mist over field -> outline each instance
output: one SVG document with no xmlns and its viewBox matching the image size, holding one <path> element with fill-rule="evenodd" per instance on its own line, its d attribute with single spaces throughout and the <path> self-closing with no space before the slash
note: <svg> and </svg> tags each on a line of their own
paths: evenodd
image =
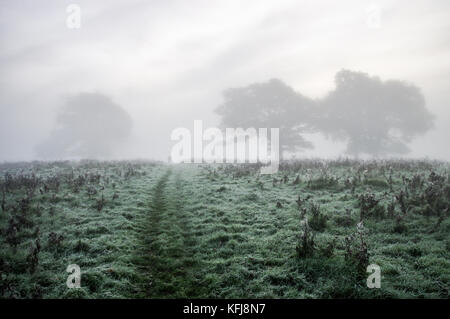
<svg viewBox="0 0 450 319">
<path fill-rule="evenodd" d="M 80 28 L 68 28 L 67 20 L 73 12 L 66 12 L 69 1 L 47 1 L 41 2 L 21 0 L 0 2 L 0 161 L 77 158 L 147 158 L 167 160 L 173 143 L 170 139 L 171 131 L 178 127 L 192 128 L 194 120 L 203 120 L 205 128 L 242 125 L 246 128 L 258 124 L 282 129 L 279 137 L 297 148 L 290 151 L 298 157 L 371 156 L 378 158 L 388 156 L 450 160 L 448 144 L 450 126 L 449 89 L 450 71 L 448 31 L 450 27 L 449 1 L 320 1 L 312 3 L 305 1 L 76 1 L 80 9 Z M 271 91 L 290 102 L 281 105 L 263 88 L 254 99 L 238 107 L 246 116 L 235 122 L 232 116 L 219 111 L 221 104 L 239 105 L 238 97 L 225 94 L 231 89 L 248 88 L 279 83 Z M 345 100 L 345 88 L 336 79 L 347 70 L 358 85 Z M 69 125 L 61 118 L 69 104 L 80 115 Z M 367 139 L 376 136 L 377 141 L 365 150 L 360 147 L 372 142 L 356 139 L 364 127 L 374 127 L 367 132 Z M 95 111 L 82 110 L 97 98 L 107 101 Z M 262 120 L 255 120 L 265 111 L 257 105 L 258 98 L 265 102 L 265 109 L 275 113 Z M 82 131 L 83 125 L 96 128 Z"/>
<path fill-rule="evenodd" d="M 277 310 L 305 311 L 303 299 L 449 299 L 450 293 L 450 7 L 449 0 L 344 0 L 299 1 L 295 0 L 46 0 L 0 0 L 0 299 L 151 299 L 145 311 L 153 311 L 162 304 L 162 312 L 187 317 L 285 317 Z M 337 306 L 329 303 L 324 308 L 310 303 L 312 312 Z M 291 303 L 280 303 L 281 299 L 293 299 Z M 369 309 L 385 309 L 377 304 Z"/>
</svg>

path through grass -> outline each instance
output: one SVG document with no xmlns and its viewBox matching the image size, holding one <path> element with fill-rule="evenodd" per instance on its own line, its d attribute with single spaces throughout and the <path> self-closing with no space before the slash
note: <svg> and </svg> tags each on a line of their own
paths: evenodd
<svg viewBox="0 0 450 319">
<path fill-rule="evenodd" d="M 198 264 L 194 257 L 195 241 L 191 232 L 190 221 L 184 210 L 184 198 L 183 194 L 185 183 L 178 170 L 174 176 L 170 167 L 153 188 L 148 212 L 141 226 L 140 240 L 142 241 L 141 249 L 137 253 L 137 262 L 142 273 L 140 297 L 153 298 L 184 298 L 195 296 L 198 292 L 195 275 Z"/>
</svg>

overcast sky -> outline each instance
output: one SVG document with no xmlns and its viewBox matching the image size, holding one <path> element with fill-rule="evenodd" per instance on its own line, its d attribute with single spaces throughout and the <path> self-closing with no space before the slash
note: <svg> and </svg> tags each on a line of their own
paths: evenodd
<svg viewBox="0 0 450 319">
<path fill-rule="evenodd" d="M 54 127 L 56 112 L 68 95 L 84 92 L 100 92 L 128 111 L 134 122 L 132 142 L 121 153 L 121 157 L 166 159 L 170 151 L 170 132 L 177 127 L 192 127 L 194 119 L 202 119 L 206 126 L 218 125 L 219 120 L 212 110 L 221 103 L 223 89 L 279 78 L 304 95 L 319 99 L 334 88 L 334 75 L 342 68 L 365 72 L 386 79 L 406 80 L 421 88 L 430 111 L 437 116 L 435 129 L 413 142 L 411 156 L 450 159 L 449 137 L 450 123 L 450 0 L 398 1 L 348 1 L 250 0 L 240 1 L 188 0 L 128 1 L 0 0 L 0 161 L 29 160 L 35 158 L 34 147 L 48 136 Z M 333 156 L 343 149 L 343 145 L 334 145 L 318 137 L 313 137 L 317 147 L 304 156 Z M 81 29 L 68 29 L 66 8 L 73 2 L 81 7 Z M 381 13 L 377 22 L 377 9 Z"/>
</svg>

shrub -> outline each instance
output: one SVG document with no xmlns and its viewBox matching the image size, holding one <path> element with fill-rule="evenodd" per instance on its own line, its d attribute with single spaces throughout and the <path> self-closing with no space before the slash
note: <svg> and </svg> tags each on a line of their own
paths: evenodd
<svg viewBox="0 0 450 319">
<path fill-rule="evenodd" d="M 367 185 L 378 188 L 385 188 L 389 187 L 389 185 L 385 180 L 377 178 L 369 178 L 371 179 L 366 179 L 364 180 L 364 184 Z"/>
<path fill-rule="evenodd" d="M 27 257 L 27 261 L 30 273 L 33 274 L 36 270 L 39 263 L 39 253 L 41 248 L 39 239 L 38 237 L 35 241 L 35 245 L 31 244 L 30 247 L 29 255 Z"/>
<path fill-rule="evenodd" d="M 304 205 L 311 197 L 311 195 L 309 195 L 305 198 L 301 198 L 301 197 L 299 194 L 297 201 L 296 199 L 297 206 L 300 210 Z"/>
<path fill-rule="evenodd" d="M 97 210 L 98 211 L 100 212 L 102 210 L 106 203 L 106 201 L 103 195 L 103 193 L 101 197 L 102 198 L 97 199 L 96 202 L 95 206 Z"/>
<path fill-rule="evenodd" d="M 388 204 L 387 209 L 387 213 L 389 218 L 393 218 L 395 213 L 395 201 L 393 198 L 392 201 Z"/>
<path fill-rule="evenodd" d="M 406 193 L 402 190 L 397 196 L 396 194 L 396 198 L 400 206 L 401 212 L 404 214 L 402 215 L 406 215 L 408 210 L 408 206 L 406 200 Z"/>
<path fill-rule="evenodd" d="M 312 203 L 310 207 L 310 210 L 312 215 L 309 220 L 309 223 L 312 229 L 316 231 L 322 231 L 326 228 L 327 218 L 320 210 L 320 206 L 317 204 Z"/>
<path fill-rule="evenodd" d="M 8 227 L 6 230 L 6 241 L 11 247 L 16 248 L 20 241 L 17 235 L 17 233 L 20 227 L 20 225 L 15 222 L 14 218 L 10 218 L 8 222 Z"/>
<path fill-rule="evenodd" d="M 61 243 L 64 239 L 64 236 L 60 234 L 58 235 L 57 233 L 53 232 L 51 232 L 48 237 L 48 246 L 51 247 L 58 249 L 61 247 Z"/>
<path fill-rule="evenodd" d="M 337 225 L 346 227 L 351 226 L 354 224 L 354 221 L 351 216 L 351 211 L 350 209 L 346 209 L 346 211 L 345 215 L 335 217 L 334 220 Z"/>
<path fill-rule="evenodd" d="M 352 264 L 356 264 L 359 274 L 364 274 L 369 263 L 369 254 L 366 241 L 366 230 L 363 225 L 363 222 L 358 223 L 356 232 L 350 235 L 345 237 L 344 241 L 345 247 L 345 259 Z"/>
<path fill-rule="evenodd" d="M 358 199 L 358 203 L 360 208 L 360 219 L 361 221 L 366 217 L 372 214 L 374 209 L 377 207 L 380 200 L 375 198 L 375 194 L 371 193 L 364 193 L 366 194 L 361 194 Z M 375 212 L 375 216 L 379 213 Z"/>
<path fill-rule="evenodd" d="M 309 257 L 310 257 L 314 254 L 315 246 L 315 237 L 308 223 L 307 219 L 304 219 L 301 224 L 301 234 L 299 237 L 298 243 L 296 249 L 297 253 L 300 258 Z"/>
<path fill-rule="evenodd" d="M 317 190 L 327 188 L 332 188 L 337 186 L 339 178 L 337 177 L 327 175 L 323 175 L 315 179 L 309 180 L 307 185 L 309 189 L 313 190 Z"/>
<path fill-rule="evenodd" d="M 88 297 L 88 294 L 86 290 L 82 287 L 83 288 L 70 289 L 66 289 L 64 294 L 63 297 L 65 299 L 83 299 Z"/>
<path fill-rule="evenodd" d="M 441 216 L 441 211 L 448 211 L 450 194 L 450 185 L 445 183 L 446 178 L 433 172 L 428 177 L 429 183 L 424 192 L 423 197 L 427 203 L 427 214 L 432 215 Z"/>
<path fill-rule="evenodd" d="M 101 287 L 104 280 L 103 276 L 101 274 L 89 272 L 90 273 L 83 273 L 82 276 L 82 284 L 83 286 L 88 288 L 90 292 L 97 292 L 100 288 Z"/>
<path fill-rule="evenodd" d="M 320 253 L 324 256 L 328 258 L 332 257 L 334 253 L 334 251 L 336 247 L 336 238 L 334 238 L 334 239 L 330 241 L 325 245 L 320 247 Z"/>
<path fill-rule="evenodd" d="M 84 242 L 85 241 L 77 240 L 79 241 L 75 244 L 74 249 L 77 252 L 87 252 L 89 251 L 89 247 L 88 243 Z"/>
<path fill-rule="evenodd" d="M 400 218 L 398 218 L 397 217 L 396 222 L 393 228 L 393 232 L 396 233 L 402 234 L 407 232 L 407 227 L 403 222 L 402 223 Z"/>
</svg>

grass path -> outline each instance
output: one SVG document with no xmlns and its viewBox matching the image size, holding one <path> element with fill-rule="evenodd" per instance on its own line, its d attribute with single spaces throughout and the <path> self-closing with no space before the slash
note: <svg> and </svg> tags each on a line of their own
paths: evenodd
<svg viewBox="0 0 450 319">
<path fill-rule="evenodd" d="M 243 188 L 227 186 L 227 190 L 223 192 L 218 191 L 223 183 L 207 181 L 197 168 L 183 167 L 167 168 L 167 170 L 152 189 L 149 208 L 140 228 L 140 249 L 138 253 L 141 289 L 138 297 L 147 298 L 195 298 L 242 297 L 249 296 L 258 297 L 283 295 L 277 288 L 286 286 L 286 281 L 291 282 L 296 274 L 295 270 L 289 269 L 288 279 L 277 275 L 285 265 L 285 256 L 289 255 L 289 251 L 295 251 L 295 247 L 288 246 L 287 250 L 279 248 L 279 243 L 285 241 L 287 237 L 294 237 L 294 228 L 279 234 L 278 231 L 292 215 L 273 212 L 274 208 L 267 211 L 253 188 L 250 192 L 246 183 Z M 271 291 L 263 290 L 267 285 L 271 286 Z M 298 290 L 294 283 L 292 289 Z"/>
<path fill-rule="evenodd" d="M 170 167 L 153 188 L 147 215 L 140 228 L 140 239 L 142 248 L 138 250 L 136 259 L 141 275 L 141 290 L 137 297 L 152 298 L 174 298 L 191 297 L 196 294 L 195 274 L 198 264 L 194 258 L 195 240 L 191 232 L 190 221 L 184 210 L 184 193 L 186 183 L 178 170 L 175 175 Z"/>
</svg>

